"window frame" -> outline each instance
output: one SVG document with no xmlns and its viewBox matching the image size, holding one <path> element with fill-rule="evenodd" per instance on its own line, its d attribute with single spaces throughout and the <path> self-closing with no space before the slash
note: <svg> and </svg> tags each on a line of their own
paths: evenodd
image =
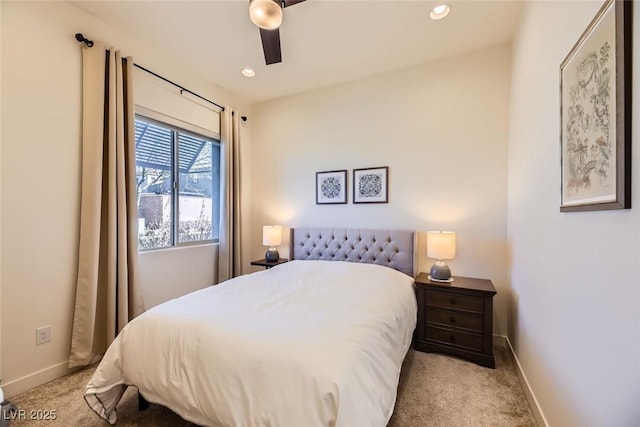
<svg viewBox="0 0 640 427">
<path fill-rule="evenodd" d="M 169 129 L 171 133 L 171 209 L 170 245 L 152 248 L 138 248 L 138 252 L 145 252 L 185 247 L 198 246 L 219 243 L 219 230 L 217 238 L 184 242 L 179 242 L 179 216 L 180 198 L 179 137 L 180 133 L 195 138 L 205 140 L 219 147 L 219 167 L 220 173 L 218 181 L 219 186 L 222 181 L 222 144 L 218 133 L 185 122 L 136 105 L 135 120 L 140 119 L 149 123 Z M 217 203 L 213 202 L 214 198 L 212 193 L 212 209 L 211 214 L 213 219 L 216 205 L 220 209 L 222 191 L 220 191 Z M 137 155 L 135 162 L 137 168 Z M 135 206 L 138 212 L 139 206 Z"/>
</svg>

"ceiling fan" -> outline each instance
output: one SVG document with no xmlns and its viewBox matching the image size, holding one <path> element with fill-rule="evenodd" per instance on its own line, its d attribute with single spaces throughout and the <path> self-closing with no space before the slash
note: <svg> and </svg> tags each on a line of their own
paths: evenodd
<svg viewBox="0 0 640 427">
<path fill-rule="evenodd" d="M 282 62 L 280 41 L 279 28 L 282 22 L 284 8 L 303 2 L 304 0 L 250 0 L 249 11 L 250 19 L 260 30 L 266 65 Z"/>
</svg>

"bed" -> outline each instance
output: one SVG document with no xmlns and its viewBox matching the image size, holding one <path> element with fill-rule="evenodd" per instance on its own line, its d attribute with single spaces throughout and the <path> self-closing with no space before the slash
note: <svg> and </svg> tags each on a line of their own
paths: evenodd
<svg viewBox="0 0 640 427">
<path fill-rule="evenodd" d="M 86 388 L 85 400 L 96 413 L 113 425 L 117 419 L 117 404 L 128 385 L 134 385 L 146 400 L 166 406 L 188 421 L 209 426 L 385 426 L 393 413 L 401 365 L 409 347 L 416 322 L 417 308 L 413 289 L 414 241 L 412 232 L 398 231 L 298 228 L 291 231 L 291 261 L 270 269 L 242 276 L 192 293 L 152 308 L 129 323 L 110 346 Z"/>
</svg>

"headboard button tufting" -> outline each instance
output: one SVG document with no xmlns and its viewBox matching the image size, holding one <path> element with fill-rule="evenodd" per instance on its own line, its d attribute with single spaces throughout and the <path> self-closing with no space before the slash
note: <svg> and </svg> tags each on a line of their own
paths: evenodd
<svg viewBox="0 0 640 427">
<path fill-rule="evenodd" d="M 413 274 L 413 243 L 414 233 L 401 231 L 348 229 L 328 229 L 308 228 L 306 229 L 293 229 L 293 237 L 291 247 L 293 252 L 292 259 L 321 259 L 339 261 L 373 263 L 387 266 L 401 271 L 409 275 Z"/>
</svg>

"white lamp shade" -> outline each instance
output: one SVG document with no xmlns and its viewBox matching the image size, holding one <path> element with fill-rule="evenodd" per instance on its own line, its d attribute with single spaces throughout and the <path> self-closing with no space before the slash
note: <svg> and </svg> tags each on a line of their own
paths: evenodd
<svg viewBox="0 0 640 427">
<path fill-rule="evenodd" d="M 282 242 L 282 226 L 263 226 L 263 245 L 265 246 L 274 247 L 280 245 Z"/>
<path fill-rule="evenodd" d="M 427 231 L 427 257 L 441 260 L 454 259 L 456 250 L 456 233 L 448 231 Z"/>
<path fill-rule="evenodd" d="M 260 28 L 267 30 L 272 30 L 276 29 L 281 25 L 283 17 L 283 13 L 281 5 L 276 0 L 251 0 L 249 7 L 249 13 L 251 21 Z"/>
</svg>

